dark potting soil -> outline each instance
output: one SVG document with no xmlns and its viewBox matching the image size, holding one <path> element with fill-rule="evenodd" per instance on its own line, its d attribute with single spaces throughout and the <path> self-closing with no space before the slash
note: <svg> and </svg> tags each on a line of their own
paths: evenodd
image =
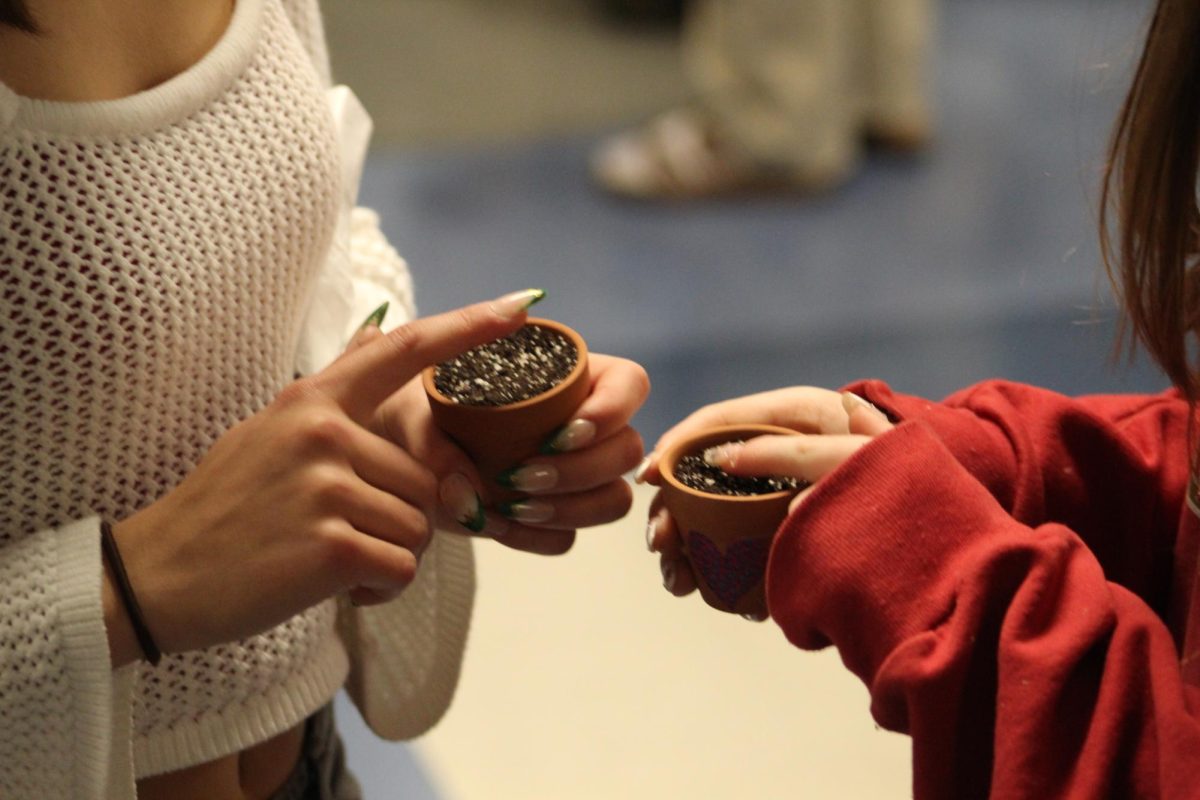
<svg viewBox="0 0 1200 800">
<path fill-rule="evenodd" d="M 473 349 L 439 365 L 435 371 L 434 382 L 439 392 L 460 405 L 501 406 L 519 402 L 539 395 L 554 387 L 570 374 L 578 360 L 578 351 L 569 339 L 555 331 L 535 325 L 527 325 L 511 335 Z"/>
<path fill-rule="evenodd" d="M 705 493 L 732 496 L 754 496 L 801 488 L 804 484 L 796 479 L 783 477 L 749 477 L 732 475 L 717 466 L 708 464 L 701 453 L 682 457 L 676 464 L 674 474 L 686 486 Z"/>
</svg>

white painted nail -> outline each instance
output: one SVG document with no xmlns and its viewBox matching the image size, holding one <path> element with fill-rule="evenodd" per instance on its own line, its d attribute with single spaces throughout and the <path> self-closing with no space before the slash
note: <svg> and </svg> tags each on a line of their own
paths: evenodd
<svg viewBox="0 0 1200 800">
<path fill-rule="evenodd" d="M 653 452 L 645 456 L 636 469 L 633 476 L 635 483 L 642 484 L 645 482 L 645 477 L 649 469 L 657 457 L 657 453 Z"/>
<path fill-rule="evenodd" d="M 475 533 L 481 532 L 485 527 L 487 519 L 482 507 L 481 499 L 468 479 L 460 473 L 454 473 L 444 478 L 439 487 L 439 498 L 444 508 L 459 524 Z"/>
<path fill-rule="evenodd" d="M 656 552 L 655 543 L 658 531 L 658 518 L 657 515 L 648 520 L 645 533 L 647 549 L 651 552 Z"/>
<path fill-rule="evenodd" d="M 562 453 L 577 450 L 587 445 L 595 438 L 597 430 L 595 424 L 587 420 L 581 419 L 576 419 L 559 429 L 545 446 L 543 452 L 552 453 Z"/>
<path fill-rule="evenodd" d="M 661 565 L 661 569 L 664 588 L 669 592 L 674 593 L 676 578 L 676 568 L 673 561 L 664 560 Z"/>
</svg>

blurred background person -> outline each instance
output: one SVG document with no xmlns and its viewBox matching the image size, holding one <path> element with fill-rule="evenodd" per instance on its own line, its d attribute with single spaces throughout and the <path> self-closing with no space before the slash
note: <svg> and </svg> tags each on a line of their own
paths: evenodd
<svg viewBox="0 0 1200 800">
<path fill-rule="evenodd" d="M 906 152 L 924 148 L 933 131 L 929 67 L 935 0 L 696 0 L 688 6 L 682 45 L 683 64 L 697 94 L 690 104 L 661 113 L 645 125 L 604 142 L 592 158 L 592 174 L 599 185 L 619 195 L 648 199 L 692 199 L 756 190 L 826 190 L 840 185 L 856 171 L 865 141 Z"/>
</svg>

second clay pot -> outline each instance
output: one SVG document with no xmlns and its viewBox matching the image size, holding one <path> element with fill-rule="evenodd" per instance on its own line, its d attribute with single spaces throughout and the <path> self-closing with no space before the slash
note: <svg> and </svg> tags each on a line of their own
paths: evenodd
<svg viewBox="0 0 1200 800">
<path fill-rule="evenodd" d="M 702 454 L 708 448 L 731 442 L 744 441 L 763 434 L 796 435 L 796 431 L 782 427 L 754 424 L 709 428 L 677 442 L 661 456 L 663 502 L 677 526 L 702 595 L 709 604 L 724 611 L 757 617 L 765 616 L 766 610 L 763 582 L 767 560 L 774 534 L 787 515 L 790 502 L 801 489 L 797 488 L 745 496 L 734 496 L 701 491 L 684 484 L 676 474 L 677 465 L 685 456 Z"/>
</svg>

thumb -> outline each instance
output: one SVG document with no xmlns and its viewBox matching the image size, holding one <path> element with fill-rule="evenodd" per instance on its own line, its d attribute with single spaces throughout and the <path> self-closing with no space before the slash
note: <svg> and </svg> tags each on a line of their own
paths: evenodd
<svg viewBox="0 0 1200 800">
<path fill-rule="evenodd" d="M 891 430 L 894 426 L 888 418 L 876 407 L 857 395 L 850 392 L 842 392 L 842 399 L 843 406 L 848 416 L 850 433 L 854 434 L 874 437 Z"/>
</svg>

